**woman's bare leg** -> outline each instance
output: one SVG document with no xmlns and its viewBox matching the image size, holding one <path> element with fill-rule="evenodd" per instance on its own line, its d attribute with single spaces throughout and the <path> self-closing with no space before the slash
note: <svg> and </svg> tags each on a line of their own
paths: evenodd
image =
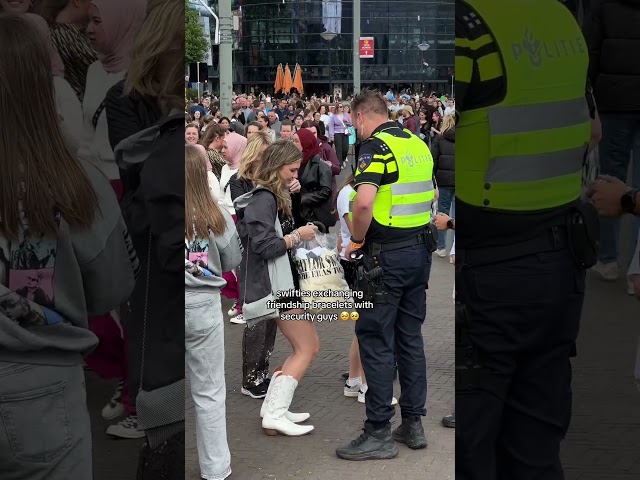
<svg viewBox="0 0 640 480">
<path fill-rule="evenodd" d="M 318 353 L 320 348 L 319 341 L 315 325 L 312 321 L 302 320 L 283 320 L 279 318 L 276 320 L 278 327 L 290 343 L 293 349 L 293 352 L 284 363 L 282 369 L 282 375 L 286 375 L 294 377 L 298 382 L 301 380 L 310 364 Z M 284 313 L 297 314 L 302 314 L 305 310 L 292 310 Z"/>
</svg>

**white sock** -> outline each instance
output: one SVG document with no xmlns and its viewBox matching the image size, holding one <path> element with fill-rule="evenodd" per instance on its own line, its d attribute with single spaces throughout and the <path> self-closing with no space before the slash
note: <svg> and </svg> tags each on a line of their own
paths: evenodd
<svg viewBox="0 0 640 480">
<path fill-rule="evenodd" d="M 363 394 L 367 394 L 366 393 L 368 389 L 368 385 L 366 384 L 362 384 L 360 388 L 360 390 Z"/>
<path fill-rule="evenodd" d="M 347 380 L 347 384 L 349 387 L 353 387 L 361 384 L 361 377 L 357 377 L 351 378 L 351 377 Z"/>
</svg>

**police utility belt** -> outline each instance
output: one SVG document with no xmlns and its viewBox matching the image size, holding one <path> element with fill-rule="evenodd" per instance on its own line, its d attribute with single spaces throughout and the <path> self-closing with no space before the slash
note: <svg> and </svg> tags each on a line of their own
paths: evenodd
<svg viewBox="0 0 640 480">
<path fill-rule="evenodd" d="M 568 249 L 578 267 L 587 269 L 596 264 L 599 246 L 599 221 L 597 212 L 591 204 L 581 202 L 569 208 L 564 222 L 551 227 L 540 234 L 525 241 L 508 245 L 492 247 L 469 249 L 458 248 L 456 252 L 458 266 L 480 266 L 502 262 L 538 253 Z"/>
<path fill-rule="evenodd" d="M 377 304 L 391 303 L 395 305 L 395 300 L 391 298 L 384 284 L 383 277 L 383 268 L 380 257 L 381 252 L 396 250 L 424 244 L 428 250 L 432 252 L 437 249 L 437 231 L 434 225 L 429 224 L 424 227 L 423 231 L 412 238 L 404 241 L 386 243 L 382 244 L 374 243 L 365 244 L 360 255 L 355 258 L 355 289 L 363 293 L 363 300 L 367 301 L 371 301 Z"/>
</svg>

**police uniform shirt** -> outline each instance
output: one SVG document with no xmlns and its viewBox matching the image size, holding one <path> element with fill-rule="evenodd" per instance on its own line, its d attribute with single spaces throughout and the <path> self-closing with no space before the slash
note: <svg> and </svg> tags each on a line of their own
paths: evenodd
<svg viewBox="0 0 640 480">
<path fill-rule="evenodd" d="M 484 21 L 474 9 L 462 0 L 457 0 L 455 15 L 455 65 L 467 64 L 473 68 L 456 68 L 456 120 L 467 111 L 486 107 L 500 103 L 506 96 L 507 90 L 506 79 L 501 61 L 496 61 L 496 54 L 500 55 L 498 45 Z M 456 227 L 457 244 L 460 249 L 508 245 L 524 241 L 540 234 L 554 226 L 563 223 L 568 207 L 562 207 L 547 212 L 518 214 L 493 211 L 472 206 L 456 198 L 456 216 L 458 220 Z M 590 84 L 585 77 L 585 93 L 593 119 L 595 114 Z M 545 118 L 539 118 L 540 123 L 545 123 Z"/>
<path fill-rule="evenodd" d="M 390 174 L 387 170 L 387 165 L 396 162 L 394 155 L 385 159 L 381 158 L 390 155 L 392 150 L 381 140 L 372 136 L 381 131 L 396 137 L 409 139 L 410 135 L 399 128 L 395 122 L 390 121 L 379 126 L 372 134 L 370 138 L 362 142 L 358 149 L 357 155 L 358 159 L 355 166 L 355 191 L 360 185 L 367 184 L 378 186 L 394 184 L 399 178 L 397 166 Z M 382 225 L 373 218 L 366 234 L 366 243 L 393 243 L 412 239 L 422 231 L 424 227 L 406 228 L 395 228 Z M 370 166 L 376 164 L 384 164 L 383 173 L 377 173 L 380 169 L 375 170 Z"/>
</svg>

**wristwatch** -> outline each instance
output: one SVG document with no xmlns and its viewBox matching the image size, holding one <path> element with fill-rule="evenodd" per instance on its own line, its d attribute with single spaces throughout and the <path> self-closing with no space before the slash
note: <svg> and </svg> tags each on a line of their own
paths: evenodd
<svg viewBox="0 0 640 480">
<path fill-rule="evenodd" d="M 446 227 L 447 225 L 447 229 L 454 229 L 454 223 L 453 219 L 449 219 L 447 222 Z"/>
<path fill-rule="evenodd" d="M 638 189 L 631 189 L 624 194 L 620 199 L 620 203 L 622 210 L 626 213 L 633 213 L 636 208 L 636 196 L 640 190 Z"/>
</svg>

